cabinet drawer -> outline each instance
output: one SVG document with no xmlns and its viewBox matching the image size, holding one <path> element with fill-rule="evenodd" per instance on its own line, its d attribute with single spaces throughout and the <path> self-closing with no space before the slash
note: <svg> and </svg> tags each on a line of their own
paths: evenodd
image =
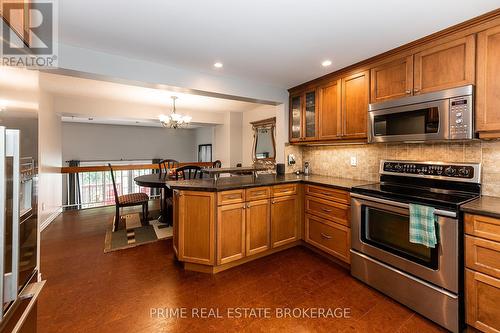
<svg viewBox="0 0 500 333">
<path fill-rule="evenodd" d="M 307 213 L 313 214 L 332 221 L 346 226 L 350 226 L 349 210 L 349 206 L 340 204 L 322 199 L 310 196 L 306 196 L 305 203 L 305 208 Z"/>
<path fill-rule="evenodd" d="M 500 278 L 500 243 L 466 235 L 465 238 L 465 243 L 466 267 L 484 273 L 491 275 L 497 278 Z"/>
<path fill-rule="evenodd" d="M 246 190 L 246 201 L 250 201 L 266 199 L 270 198 L 271 191 L 270 187 L 258 187 L 256 188 L 251 188 Z"/>
<path fill-rule="evenodd" d="M 345 262 L 350 263 L 350 229 L 342 225 L 334 223 L 324 223 L 321 218 L 308 214 L 306 214 L 306 242 L 340 259 Z"/>
<path fill-rule="evenodd" d="M 245 192 L 242 188 L 241 190 L 234 190 L 219 192 L 218 195 L 218 206 L 223 205 L 230 204 L 241 203 L 245 201 Z"/>
<path fill-rule="evenodd" d="M 317 197 L 338 202 L 346 205 L 350 205 L 350 194 L 346 191 L 329 188 L 318 186 L 310 185 L 306 185 L 305 192 L 306 195 L 316 196 Z"/>
<path fill-rule="evenodd" d="M 465 214 L 465 233 L 471 235 L 480 237 L 500 242 L 500 220 L 495 218 L 478 215 Z"/>
<path fill-rule="evenodd" d="M 297 184 L 288 184 L 284 185 L 277 185 L 272 187 L 272 196 L 274 197 L 278 197 L 291 195 L 295 195 L 297 192 Z"/>
<path fill-rule="evenodd" d="M 500 308 L 498 305 L 498 300 L 500 300 L 500 280 L 483 274 L 466 269 L 465 275 L 466 285 L 466 323 L 484 332 L 500 332 Z"/>
</svg>

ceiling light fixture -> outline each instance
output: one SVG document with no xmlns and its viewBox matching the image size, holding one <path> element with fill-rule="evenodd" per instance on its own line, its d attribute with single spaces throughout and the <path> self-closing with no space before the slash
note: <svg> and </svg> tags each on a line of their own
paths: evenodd
<svg viewBox="0 0 500 333">
<path fill-rule="evenodd" d="M 332 63 L 333 62 L 329 60 L 325 60 L 320 64 L 324 67 L 327 67 L 331 65 Z"/>
<path fill-rule="evenodd" d="M 176 105 L 175 103 L 178 97 L 176 96 L 172 96 L 173 105 L 172 112 L 170 115 L 161 115 L 159 120 L 160 120 L 162 126 L 166 128 L 171 128 L 175 129 L 188 126 L 192 118 L 191 116 L 178 114 L 176 112 Z"/>
<path fill-rule="evenodd" d="M 217 62 L 212 65 L 216 68 L 223 68 L 223 64 L 221 62 Z"/>
</svg>

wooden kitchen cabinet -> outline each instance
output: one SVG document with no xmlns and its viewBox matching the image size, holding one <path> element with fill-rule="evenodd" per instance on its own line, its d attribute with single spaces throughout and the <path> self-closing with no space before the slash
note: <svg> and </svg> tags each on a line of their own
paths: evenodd
<svg viewBox="0 0 500 333">
<path fill-rule="evenodd" d="M 467 324 L 476 328 L 484 332 L 500 332 L 500 308 L 498 305 L 498 300 L 500 300 L 500 280 L 487 275 L 467 269 L 465 271 L 466 297 L 466 320 Z"/>
<path fill-rule="evenodd" d="M 174 214 L 178 219 L 178 259 L 185 262 L 207 265 L 213 265 L 215 262 L 214 258 L 215 238 L 215 194 L 210 192 L 188 191 L 182 191 L 178 193 L 178 207 Z"/>
<path fill-rule="evenodd" d="M 300 220 L 299 213 L 300 211 L 299 200 L 296 194 L 291 196 L 278 197 L 272 199 L 271 212 L 271 240 L 273 248 L 293 242 L 298 239 L 298 224 Z"/>
<path fill-rule="evenodd" d="M 342 78 L 342 103 L 343 135 L 344 138 L 366 138 L 367 134 L 367 121 L 369 98 L 369 71 L 365 71 Z"/>
<path fill-rule="evenodd" d="M 438 45 L 424 50 L 415 54 L 414 61 L 414 94 L 424 93 L 462 86 L 475 83 L 475 36 L 474 34 Z"/>
<path fill-rule="evenodd" d="M 489 138 L 500 138 L 500 79 L 500 25 L 478 33 L 477 42 L 477 71 L 476 94 L 476 129 L 479 133 L 480 137 Z"/>
<path fill-rule="evenodd" d="M 218 207 L 217 220 L 217 262 L 219 265 L 240 259 L 245 256 L 246 233 L 245 222 L 246 216 L 245 211 L 246 207 L 246 203 L 238 203 L 236 204 L 232 204 L 220 206 Z"/>
<path fill-rule="evenodd" d="M 310 244 L 347 263 L 350 263 L 350 228 L 340 224 L 332 222 L 310 214 L 306 214 L 305 219 L 305 225 L 306 229 L 305 234 L 305 240 Z"/>
<path fill-rule="evenodd" d="M 291 142 L 297 142 L 301 140 L 302 136 L 303 119 L 302 118 L 302 108 L 303 104 L 302 97 L 303 97 L 302 93 L 298 93 L 300 94 L 290 96 L 290 126 L 289 133 L 290 131 L 289 140 Z"/>
<path fill-rule="evenodd" d="M 298 93 L 290 97 L 290 136 L 289 138 L 290 142 L 295 142 L 308 141 L 316 139 L 318 135 L 317 131 L 318 127 L 317 97 L 316 88 L 314 87 Z"/>
<path fill-rule="evenodd" d="M 342 135 L 341 99 L 341 80 L 335 80 L 319 87 L 318 91 L 319 109 L 318 107 L 319 119 L 318 127 L 320 140 L 333 140 L 340 139 Z"/>
<path fill-rule="evenodd" d="M 380 65 L 371 69 L 370 74 L 370 99 L 371 103 L 374 103 L 396 98 L 399 98 L 412 95 L 413 89 L 413 55 Z"/>
<path fill-rule="evenodd" d="M 483 332 L 500 332 L 500 308 L 497 301 L 500 300 L 500 220 L 492 217 L 472 214 L 465 214 L 465 290 L 466 320 L 467 324 Z"/>
<path fill-rule="evenodd" d="M 260 200 L 248 202 L 246 208 L 246 255 L 253 255 L 270 249 L 271 221 L 271 203 L 270 199 L 263 199 L 265 200 Z"/>
</svg>

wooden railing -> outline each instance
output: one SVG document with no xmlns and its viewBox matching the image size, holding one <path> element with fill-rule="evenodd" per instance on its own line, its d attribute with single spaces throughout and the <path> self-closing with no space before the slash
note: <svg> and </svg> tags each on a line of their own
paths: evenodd
<svg viewBox="0 0 500 333">
<path fill-rule="evenodd" d="M 109 171 L 109 167 L 101 165 L 99 166 L 90 166 L 68 167 L 62 167 L 60 172 L 63 174 L 79 173 L 86 172 L 94 172 Z M 112 164 L 113 169 L 114 171 L 127 170 L 142 170 L 146 169 L 153 170 L 159 169 L 159 164 Z M 180 162 L 178 166 L 190 165 L 194 165 L 202 167 L 212 167 L 212 162 Z"/>
</svg>

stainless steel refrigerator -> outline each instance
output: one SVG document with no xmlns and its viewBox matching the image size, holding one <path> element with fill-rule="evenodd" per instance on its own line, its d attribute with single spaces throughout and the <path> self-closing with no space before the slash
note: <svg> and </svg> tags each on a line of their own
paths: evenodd
<svg viewBox="0 0 500 333">
<path fill-rule="evenodd" d="M 0 277 L 0 294 L 2 302 L 0 309 L 0 332 L 36 332 L 36 320 L 37 298 L 43 286 L 43 282 L 38 282 L 38 272 L 37 255 L 39 246 L 38 227 L 37 181 L 38 177 L 38 122 L 36 113 L 32 113 L 9 111 L 3 111 L 0 115 Z"/>
</svg>

